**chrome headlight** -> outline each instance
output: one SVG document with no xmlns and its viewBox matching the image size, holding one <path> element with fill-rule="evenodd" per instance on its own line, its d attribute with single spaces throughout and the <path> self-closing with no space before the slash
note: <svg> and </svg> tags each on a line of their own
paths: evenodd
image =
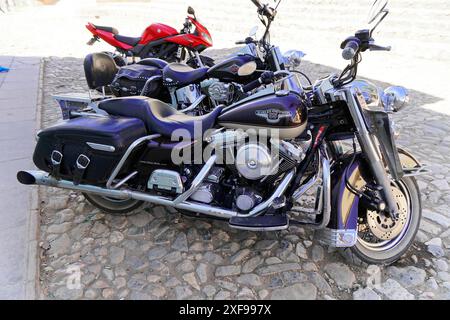
<svg viewBox="0 0 450 320">
<path fill-rule="evenodd" d="M 239 67 L 238 71 L 237 72 L 239 76 L 247 76 L 252 74 L 256 71 L 257 67 L 257 65 L 255 61 L 252 61 L 248 62 Z"/>
<path fill-rule="evenodd" d="M 305 53 L 301 51 L 297 50 L 290 50 L 286 52 L 285 52 L 283 56 L 285 66 L 289 68 L 290 67 L 295 68 L 299 66 L 303 57 L 305 56 Z"/>
<path fill-rule="evenodd" d="M 408 104 L 409 100 L 408 90 L 406 88 L 399 86 L 391 86 L 384 90 L 382 100 L 386 111 L 391 112 L 395 112 L 399 111 Z"/>
<path fill-rule="evenodd" d="M 377 86 L 370 82 L 365 80 L 356 80 L 349 84 L 353 89 L 361 94 L 364 99 L 365 103 L 361 106 L 365 109 L 376 111 L 382 111 L 381 100 L 381 95 L 382 91 Z"/>
</svg>

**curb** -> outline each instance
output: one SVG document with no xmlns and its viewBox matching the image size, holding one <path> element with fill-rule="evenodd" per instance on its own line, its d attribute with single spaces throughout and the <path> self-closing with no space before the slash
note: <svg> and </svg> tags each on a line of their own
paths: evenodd
<svg viewBox="0 0 450 320">
<path fill-rule="evenodd" d="M 27 250 L 28 254 L 27 259 L 27 268 L 25 294 L 25 299 L 30 300 L 40 299 L 39 268 L 40 270 L 39 255 L 39 248 L 38 243 L 40 231 L 39 226 L 40 219 L 39 198 L 39 186 L 33 186 L 31 191 L 30 202 L 30 213 L 28 218 L 27 243 Z M 41 115 L 43 100 L 43 84 L 44 86 L 43 78 L 45 62 L 43 58 L 41 58 L 40 65 L 38 91 L 38 96 L 36 104 L 36 111 L 35 134 L 41 127 Z"/>
</svg>

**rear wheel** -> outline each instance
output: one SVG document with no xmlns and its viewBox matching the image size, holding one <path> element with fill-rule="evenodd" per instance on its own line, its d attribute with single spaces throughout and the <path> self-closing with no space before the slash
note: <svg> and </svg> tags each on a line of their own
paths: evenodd
<svg viewBox="0 0 450 320">
<path fill-rule="evenodd" d="M 392 191 L 397 204 L 399 215 L 399 219 L 395 221 L 381 213 L 368 210 L 361 210 L 358 227 L 358 237 L 356 245 L 349 250 L 365 263 L 388 265 L 399 259 L 409 248 L 413 242 L 419 227 L 421 216 L 421 202 L 419 189 L 415 180 L 413 177 L 404 177 L 400 181 L 392 183 Z"/>
<path fill-rule="evenodd" d="M 91 194 L 83 193 L 84 197 L 93 205 L 103 211 L 115 215 L 130 215 L 135 210 L 142 206 L 143 202 L 138 200 L 130 199 L 122 200 L 124 199 L 118 199 L 107 197 L 95 195 Z"/>
</svg>

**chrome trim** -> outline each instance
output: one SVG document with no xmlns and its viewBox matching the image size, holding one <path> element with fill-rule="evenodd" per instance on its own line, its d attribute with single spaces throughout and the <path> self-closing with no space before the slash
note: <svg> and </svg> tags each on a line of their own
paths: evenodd
<svg viewBox="0 0 450 320">
<path fill-rule="evenodd" d="M 110 145 L 101 144 L 90 142 L 86 142 L 87 145 L 93 149 L 96 150 L 108 152 L 115 152 L 115 147 Z"/>
<path fill-rule="evenodd" d="M 268 199 L 257 206 L 251 210 L 248 216 L 255 216 L 260 214 L 266 209 L 270 207 L 271 207 L 275 200 L 276 199 L 282 195 L 283 195 L 291 181 L 295 175 L 295 170 L 290 170 L 292 171 L 288 172 L 279 185 L 275 191 Z"/>
<path fill-rule="evenodd" d="M 107 189 L 109 189 L 113 188 L 112 185 L 114 180 L 117 176 L 128 158 L 133 150 L 139 145 L 143 142 L 146 141 L 154 139 L 160 137 L 160 134 L 152 134 L 154 135 L 150 135 L 142 137 L 133 142 L 128 148 L 115 168 L 108 180 L 106 184 Z"/>
<path fill-rule="evenodd" d="M 211 169 L 215 163 L 217 157 L 216 155 L 212 155 L 208 160 L 194 179 L 191 184 L 190 188 L 176 198 L 173 201 L 175 205 L 176 205 L 186 200 L 196 191 L 207 176 Z"/>
<path fill-rule="evenodd" d="M 132 178 L 139 172 L 135 171 L 133 172 L 128 175 L 123 179 L 115 185 L 111 187 L 114 189 L 117 189 L 118 188 Z"/>
<path fill-rule="evenodd" d="M 321 190 L 316 199 L 316 206 L 314 211 L 298 210 L 291 210 L 294 212 L 306 212 L 310 214 L 322 214 L 322 219 L 320 223 L 314 224 L 308 224 L 307 226 L 313 229 L 324 229 L 329 223 L 331 216 L 331 175 L 330 162 L 325 151 L 325 147 L 321 146 L 319 153 L 319 160 L 320 162 L 319 169 L 315 177 L 307 183 L 296 190 L 293 194 L 292 198 L 294 201 L 294 203 L 320 179 L 322 180 L 322 184 L 318 187 L 322 189 Z M 322 178 L 319 178 L 321 172 L 322 174 Z"/>
<path fill-rule="evenodd" d="M 247 227 L 239 226 L 229 225 L 229 227 L 234 229 L 251 231 L 256 232 L 261 232 L 280 231 L 285 230 L 289 228 L 289 219 L 287 224 L 283 226 L 269 227 Z"/>
<path fill-rule="evenodd" d="M 196 52 L 194 53 L 197 61 L 198 66 L 201 68 L 205 67 L 204 66 L 204 65 L 201 59 L 200 55 L 198 51 L 194 51 Z"/>
<path fill-rule="evenodd" d="M 233 217 L 248 217 L 250 214 L 242 214 L 234 211 L 193 202 L 184 201 L 180 203 L 175 203 L 172 198 L 161 196 L 147 194 L 142 192 L 123 189 L 122 190 L 108 189 L 91 185 L 86 185 L 82 184 L 76 185 L 71 181 L 65 180 L 58 180 L 52 177 L 48 173 L 41 171 L 31 171 L 22 171 L 18 173 L 27 181 L 21 183 L 41 185 L 78 191 L 96 194 L 102 196 L 124 200 L 129 199 L 139 200 L 165 206 L 174 207 L 182 210 L 186 210 L 220 218 L 229 219 Z M 292 171 L 286 175 L 273 195 L 265 202 L 269 205 L 278 194 L 284 191 L 294 175 Z M 261 210 L 266 209 L 261 207 Z M 23 175 L 29 175 L 26 177 Z"/>
<path fill-rule="evenodd" d="M 162 79 L 162 75 L 157 75 L 150 77 L 145 83 L 145 84 L 142 90 L 141 91 L 140 95 L 143 96 L 144 96 L 145 91 L 146 91 L 148 86 L 151 81 L 158 79 Z"/>
<path fill-rule="evenodd" d="M 428 169 L 426 165 L 421 165 L 420 167 L 414 168 L 409 168 L 403 167 L 404 177 L 410 177 L 423 175 L 432 173 L 432 170 Z"/>
<path fill-rule="evenodd" d="M 322 204 L 322 221 L 317 225 L 310 226 L 315 229 L 322 229 L 326 227 L 329 223 L 331 215 L 331 177 L 330 162 L 324 153 L 322 160 L 322 173 L 323 171 L 322 196 L 323 201 Z M 322 146 L 321 151 L 322 152 L 324 148 Z"/>
<path fill-rule="evenodd" d="M 71 181 L 65 180 L 57 180 L 45 172 L 41 171 L 29 171 L 22 171 L 19 173 L 23 175 L 25 174 L 29 175 L 27 184 L 32 184 L 41 185 L 72 190 L 96 194 L 102 196 L 119 199 L 134 199 L 165 206 L 174 207 L 178 209 L 186 210 L 220 218 L 230 219 L 232 217 L 239 216 L 243 217 L 247 216 L 234 211 L 191 202 L 183 202 L 175 205 L 172 198 L 147 194 L 142 192 L 127 190 L 117 190 L 82 184 L 76 185 Z"/>
<path fill-rule="evenodd" d="M 206 98 L 206 95 L 201 95 L 198 99 L 193 102 L 189 107 L 179 110 L 180 112 L 185 113 L 194 109 Z"/>
<path fill-rule="evenodd" d="M 367 128 L 366 123 L 361 112 L 355 96 L 358 93 L 349 88 L 343 90 L 349 108 L 348 108 L 356 126 L 358 140 L 364 152 L 368 159 L 368 163 L 371 168 L 377 183 L 382 187 L 385 198 L 391 213 L 397 214 L 397 208 L 395 200 L 391 191 L 391 183 L 387 176 L 386 170 L 382 159 L 380 155 L 380 151 L 375 144 L 370 133 Z"/>
<path fill-rule="evenodd" d="M 242 214 L 234 211 L 193 202 L 185 201 L 178 203 L 167 197 L 152 195 L 137 191 L 108 189 L 91 185 L 86 185 L 82 184 L 76 185 L 71 181 L 65 180 L 58 180 L 52 177 L 47 173 L 43 171 L 31 171 L 20 171 L 21 176 L 28 175 L 26 184 L 34 184 L 52 187 L 79 191 L 96 194 L 102 196 L 119 199 L 134 199 L 179 209 L 191 211 L 214 217 L 228 219 L 235 217 L 249 217 L 249 214 Z M 258 209 L 261 211 L 268 207 L 278 195 L 284 191 L 294 175 L 293 170 L 286 176 L 275 191 L 275 193 L 266 201 L 267 207 Z"/>
<path fill-rule="evenodd" d="M 333 247 L 353 247 L 356 243 L 358 238 L 357 235 L 357 230 L 353 229 L 343 230 L 326 228 L 319 231 L 317 235 L 320 242 L 326 245 Z"/>
</svg>

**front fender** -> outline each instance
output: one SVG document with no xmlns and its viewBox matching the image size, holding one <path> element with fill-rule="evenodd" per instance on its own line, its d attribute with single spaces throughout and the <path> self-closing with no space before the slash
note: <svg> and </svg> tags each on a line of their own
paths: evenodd
<svg viewBox="0 0 450 320">
<path fill-rule="evenodd" d="M 357 238 L 357 233 L 359 209 L 359 197 L 351 191 L 346 185 L 346 174 L 350 184 L 361 191 L 370 179 L 370 169 L 361 153 L 358 152 L 353 163 L 351 163 L 352 155 L 348 155 L 333 165 L 332 172 L 332 205 L 330 222 L 322 234 L 322 236 L 327 244 L 337 247 L 349 247 L 355 245 Z M 397 148 L 400 162 L 404 171 L 404 176 L 408 176 L 415 175 L 426 172 L 418 160 L 407 151 L 402 148 Z"/>
</svg>

